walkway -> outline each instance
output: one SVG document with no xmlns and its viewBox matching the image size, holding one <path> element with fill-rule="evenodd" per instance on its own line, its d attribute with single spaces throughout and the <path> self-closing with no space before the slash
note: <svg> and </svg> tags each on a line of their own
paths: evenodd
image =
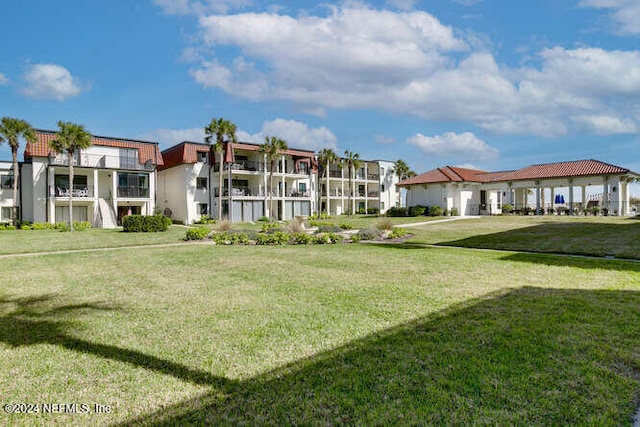
<svg viewBox="0 0 640 427">
<path fill-rule="evenodd" d="M 482 216 L 460 216 L 439 220 L 429 221 L 413 223 L 394 225 L 394 227 L 404 228 L 418 226 L 435 224 L 456 221 L 470 219 L 480 219 Z"/>
</svg>

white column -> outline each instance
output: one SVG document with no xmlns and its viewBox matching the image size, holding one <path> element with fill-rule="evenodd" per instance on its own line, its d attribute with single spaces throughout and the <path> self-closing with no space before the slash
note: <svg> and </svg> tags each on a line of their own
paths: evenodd
<svg viewBox="0 0 640 427">
<path fill-rule="evenodd" d="M 57 194 L 57 190 L 55 186 L 55 168 L 50 166 L 49 171 L 48 181 L 49 183 L 49 188 L 46 188 L 47 196 L 48 194 L 46 208 L 48 212 L 49 223 L 56 223 L 55 212 L 55 203 L 54 198 Z M 34 221 L 36 217 L 36 207 L 34 202 Z"/>
<path fill-rule="evenodd" d="M 115 212 L 117 219 L 118 209 L 117 211 L 118 203 L 118 193 L 117 189 L 118 183 L 118 172 L 114 171 L 112 173 L 112 186 L 111 190 L 112 200 L 113 212 Z"/>
<path fill-rule="evenodd" d="M 574 215 L 574 210 L 573 212 L 574 204 L 574 187 L 572 182 L 570 182 L 569 185 L 569 203 L 570 215 Z"/>
<path fill-rule="evenodd" d="M 97 169 L 94 169 L 93 174 L 93 205 L 94 219 L 96 219 L 98 215 L 99 205 L 98 207 L 99 184 L 99 173 Z M 95 227 L 96 226 L 102 226 L 102 224 L 97 224 L 96 221 L 92 221 Z"/>
<path fill-rule="evenodd" d="M 536 189 L 536 215 L 538 214 L 541 208 L 541 188 L 539 184 L 537 184 Z"/>
<path fill-rule="evenodd" d="M 554 209 L 554 213 L 555 211 L 555 187 L 552 186 L 550 189 L 550 198 L 551 208 Z"/>
</svg>

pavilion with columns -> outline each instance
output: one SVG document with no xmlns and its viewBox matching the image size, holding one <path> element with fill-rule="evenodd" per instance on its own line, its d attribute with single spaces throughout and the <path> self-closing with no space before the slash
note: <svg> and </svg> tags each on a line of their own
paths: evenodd
<svg viewBox="0 0 640 427">
<path fill-rule="evenodd" d="M 463 215 L 487 215 L 501 213 L 503 206 L 509 205 L 517 212 L 550 213 L 581 214 L 595 209 L 610 215 L 630 215 L 634 213 L 630 204 L 629 184 L 637 180 L 640 176 L 626 168 L 591 159 L 584 160 L 532 165 L 518 170 L 491 172 L 448 166 L 435 169 L 400 182 L 398 186 L 407 189 L 407 206 L 440 206 L 443 210 Z"/>
</svg>

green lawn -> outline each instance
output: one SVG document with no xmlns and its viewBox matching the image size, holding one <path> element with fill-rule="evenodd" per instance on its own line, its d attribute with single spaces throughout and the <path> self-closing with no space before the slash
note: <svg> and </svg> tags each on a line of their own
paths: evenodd
<svg viewBox="0 0 640 427">
<path fill-rule="evenodd" d="M 632 262 L 479 251 L 461 248 L 357 245 L 265 247 L 187 245 L 175 247 L 80 253 L 4 259 L 0 293 L 0 386 L 2 403 L 66 403 L 110 405 L 110 414 L 0 414 L 1 424 L 223 424 L 541 424 L 622 425 L 630 423 L 640 396 L 640 265 Z M 6 248 L 6 234 L 0 234 L 0 246 Z M 446 223 L 458 228 L 463 222 Z M 24 232 L 30 237 L 42 232 Z"/>
<path fill-rule="evenodd" d="M 186 228 L 179 226 L 171 226 L 167 232 L 151 233 L 124 233 L 121 229 L 102 229 L 98 228 L 70 233 L 56 230 L 6 230 L 0 231 L 0 254 L 44 252 L 51 251 L 96 248 L 117 247 L 172 243 L 180 242 L 185 236 Z"/>
<path fill-rule="evenodd" d="M 609 255 L 626 258 L 640 259 L 640 220 L 635 218 L 594 216 L 580 217 L 552 216 L 501 216 L 464 220 L 451 223 L 436 224 L 407 228 L 415 237 L 409 241 L 414 244 L 428 244 L 505 250 L 602 256 Z"/>
</svg>

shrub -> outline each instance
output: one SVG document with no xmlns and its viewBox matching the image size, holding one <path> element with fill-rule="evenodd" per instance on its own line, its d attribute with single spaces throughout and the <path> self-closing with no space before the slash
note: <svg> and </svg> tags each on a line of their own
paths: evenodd
<svg viewBox="0 0 640 427">
<path fill-rule="evenodd" d="M 277 231 L 271 234 L 263 233 L 259 233 L 257 236 L 256 243 L 259 245 L 284 245 L 288 243 L 291 237 L 289 234 L 279 231 Z"/>
<path fill-rule="evenodd" d="M 195 221 L 194 220 L 194 224 L 215 224 L 216 222 L 216 220 L 210 218 L 210 216 L 206 214 L 202 215 L 201 215 L 200 219 Z"/>
<path fill-rule="evenodd" d="M 314 237 L 308 234 L 303 232 L 298 232 L 300 233 L 296 233 L 292 234 L 291 241 L 292 244 L 305 245 L 312 243 L 314 241 Z"/>
<path fill-rule="evenodd" d="M 508 214 L 512 213 L 514 209 L 512 205 L 510 204 L 503 204 L 501 209 L 503 214 Z"/>
<path fill-rule="evenodd" d="M 591 211 L 592 215 L 597 216 L 600 212 L 600 208 L 597 206 L 593 206 L 591 209 Z"/>
<path fill-rule="evenodd" d="M 334 233 L 323 233 L 315 236 L 314 242 L 317 244 L 335 244 L 342 241 L 342 237 L 341 236 Z"/>
<path fill-rule="evenodd" d="M 391 220 L 387 219 L 380 219 L 375 223 L 375 228 L 381 231 L 391 230 L 393 228 L 393 224 Z"/>
<path fill-rule="evenodd" d="M 202 240 L 206 238 L 209 233 L 209 229 L 206 227 L 199 227 L 197 228 L 193 228 L 189 229 L 186 233 L 185 240 L 189 241 L 192 240 Z"/>
<path fill-rule="evenodd" d="M 367 213 L 365 209 L 366 208 L 360 208 L 357 210 L 357 214 L 363 215 Z"/>
<path fill-rule="evenodd" d="M 429 216 L 434 217 L 443 215 L 443 209 L 439 206 L 434 206 L 429 209 Z"/>
<path fill-rule="evenodd" d="M 376 229 L 361 229 L 357 234 L 359 240 L 373 240 L 380 236 L 380 231 Z"/>
<path fill-rule="evenodd" d="M 349 230 L 353 229 L 353 225 L 349 223 L 341 223 L 340 225 L 339 223 L 339 228 L 341 228 L 343 230 Z"/>
<path fill-rule="evenodd" d="M 269 222 L 269 218 L 265 216 L 263 216 L 257 219 L 258 222 Z"/>
<path fill-rule="evenodd" d="M 602 208 L 602 213 L 604 216 L 608 216 L 609 212 L 609 209 L 607 208 Z"/>
<path fill-rule="evenodd" d="M 450 216 L 458 216 L 459 214 L 459 213 L 458 209 L 454 207 L 455 208 L 452 208 L 450 212 Z"/>
<path fill-rule="evenodd" d="M 54 229 L 54 224 L 48 223 L 44 222 L 46 223 L 33 223 L 29 228 L 29 229 L 34 230 L 50 230 Z"/>
<path fill-rule="evenodd" d="M 367 209 L 367 214 L 371 215 L 375 215 L 379 214 L 380 211 L 378 207 L 371 207 Z"/>
<path fill-rule="evenodd" d="M 338 233 L 342 231 L 342 228 L 338 226 L 332 225 L 323 225 L 319 227 L 316 233 Z"/>
<path fill-rule="evenodd" d="M 393 239 L 403 237 L 407 234 L 406 230 L 402 228 L 393 228 L 389 236 L 390 239 Z"/>
<path fill-rule="evenodd" d="M 278 223 L 273 222 L 269 222 L 262 225 L 262 232 L 265 233 L 271 234 L 278 231 L 282 231 L 282 229 Z"/>
<path fill-rule="evenodd" d="M 390 217 L 403 217 L 407 216 L 407 210 L 406 208 L 398 207 L 392 207 L 387 211 L 386 215 Z"/>
<path fill-rule="evenodd" d="M 312 227 L 331 226 L 333 226 L 333 223 L 324 221 L 311 220 L 313 221 L 309 221 L 309 225 Z"/>
<path fill-rule="evenodd" d="M 152 215 L 148 216 L 136 215 L 129 215 L 122 218 L 123 230 L 125 232 L 162 232 L 167 231 L 169 227 L 172 223 L 171 219 L 161 215 Z M 74 221 L 74 229 L 76 228 L 76 224 Z"/>
<path fill-rule="evenodd" d="M 249 242 L 249 238 L 246 232 L 232 232 L 230 233 L 229 234 L 229 241 L 233 244 L 248 244 Z"/>
<path fill-rule="evenodd" d="M 417 217 L 418 216 L 424 215 L 427 210 L 428 209 L 424 206 L 417 205 L 409 208 L 409 216 Z"/>
<path fill-rule="evenodd" d="M 16 230 L 16 227 L 11 224 L 4 224 L 0 225 L 0 230 Z"/>
<path fill-rule="evenodd" d="M 24 220 L 19 220 L 17 223 L 17 228 L 20 229 L 30 229 L 31 223 L 30 221 Z"/>
</svg>

